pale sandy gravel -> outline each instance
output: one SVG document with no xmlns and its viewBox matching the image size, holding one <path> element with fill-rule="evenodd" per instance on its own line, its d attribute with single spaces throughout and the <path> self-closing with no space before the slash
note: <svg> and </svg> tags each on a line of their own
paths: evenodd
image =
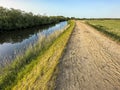
<svg viewBox="0 0 120 90">
<path fill-rule="evenodd" d="M 120 45 L 116 44 L 116 43 L 105 36 L 101 34 L 101 33 L 89 26 L 81 22 L 77 21 L 76 22 L 76 27 L 72 34 L 70 39 L 66 48 L 66 50 L 61 60 L 60 59 L 59 70 L 60 70 L 57 81 L 56 82 L 56 90 L 120 90 Z"/>
</svg>

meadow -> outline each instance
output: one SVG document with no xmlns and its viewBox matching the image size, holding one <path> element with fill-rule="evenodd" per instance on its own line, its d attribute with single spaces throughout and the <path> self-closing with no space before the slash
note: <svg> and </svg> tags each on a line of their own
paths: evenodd
<svg viewBox="0 0 120 90">
<path fill-rule="evenodd" d="M 113 39 L 117 41 L 120 41 L 120 20 L 88 20 L 85 22 L 92 26 L 98 30 L 102 32 Z"/>
</svg>

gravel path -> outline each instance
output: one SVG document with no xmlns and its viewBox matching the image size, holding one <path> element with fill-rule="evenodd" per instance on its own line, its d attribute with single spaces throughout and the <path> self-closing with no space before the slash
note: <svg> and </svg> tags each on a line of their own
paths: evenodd
<svg viewBox="0 0 120 90">
<path fill-rule="evenodd" d="M 99 32 L 91 27 L 87 25 L 82 22 L 76 21 L 76 25 L 75 29 L 72 34 L 67 46 L 64 54 L 61 60 L 60 59 L 59 70 L 60 70 L 56 83 L 56 90 L 120 90 L 120 45 L 116 44 L 116 43 L 105 36 L 103 35 Z"/>
</svg>

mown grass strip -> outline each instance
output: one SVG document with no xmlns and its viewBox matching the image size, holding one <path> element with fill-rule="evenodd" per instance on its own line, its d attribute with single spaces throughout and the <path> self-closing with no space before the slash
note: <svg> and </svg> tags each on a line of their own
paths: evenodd
<svg viewBox="0 0 120 90">
<path fill-rule="evenodd" d="M 48 48 L 43 48 L 45 49 L 41 51 L 36 57 L 32 58 L 32 60 L 28 62 L 30 64 L 27 64 L 22 68 L 19 70 L 18 68 L 18 71 L 14 70 L 15 71 L 10 70 L 13 71 L 6 76 L 10 77 L 8 78 L 7 77 L 2 81 L 4 82 L 0 83 L 0 89 L 5 90 L 9 89 L 18 90 L 25 90 L 30 89 L 41 90 L 45 90 L 52 89 L 54 87 L 53 83 L 54 85 L 54 80 L 52 81 L 50 81 L 52 76 L 53 76 L 54 72 L 59 61 L 59 59 L 69 38 L 72 31 L 74 27 L 74 21 L 71 21 L 70 23 L 70 27 L 61 34 L 57 39 L 53 41 L 54 42 L 46 47 Z M 15 73 L 15 77 L 11 75 L 14 75 Z M 13 81 L 13 82 L 10 83 L 10 81 Z M 8 79 L 11 78 L 13 78 L 11 79 L 10 80 Z M 12 79 L 16 79 L 14 80 L 13 80 Z M 6 82 L 8 81 L 9 83 Z M 15 65 L 17 65 L 16 63 Z"/>
</svg>

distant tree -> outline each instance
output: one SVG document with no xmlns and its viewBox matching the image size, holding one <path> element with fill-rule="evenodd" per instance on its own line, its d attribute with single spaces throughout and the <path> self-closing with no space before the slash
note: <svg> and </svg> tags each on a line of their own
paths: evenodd
<svg viewBox="0 0 120 90">
<path fill-rule="evenodd" d="M 14 8 L 9 9 L 1 7 L 0 8 L 0 30 L 6 30 L 19 29 L 31 27 L 43 25 L 55 23 L 67 20 L 70 18 L 66 18 L 62 16 L 51 16 L 49 17 L 45 15 L 46 16 L 36 15 L 32 15 L 34 14 L 30 12 L 28 13 L 25 12 L 17 9 L 12 9 Z"/>
</svg>

